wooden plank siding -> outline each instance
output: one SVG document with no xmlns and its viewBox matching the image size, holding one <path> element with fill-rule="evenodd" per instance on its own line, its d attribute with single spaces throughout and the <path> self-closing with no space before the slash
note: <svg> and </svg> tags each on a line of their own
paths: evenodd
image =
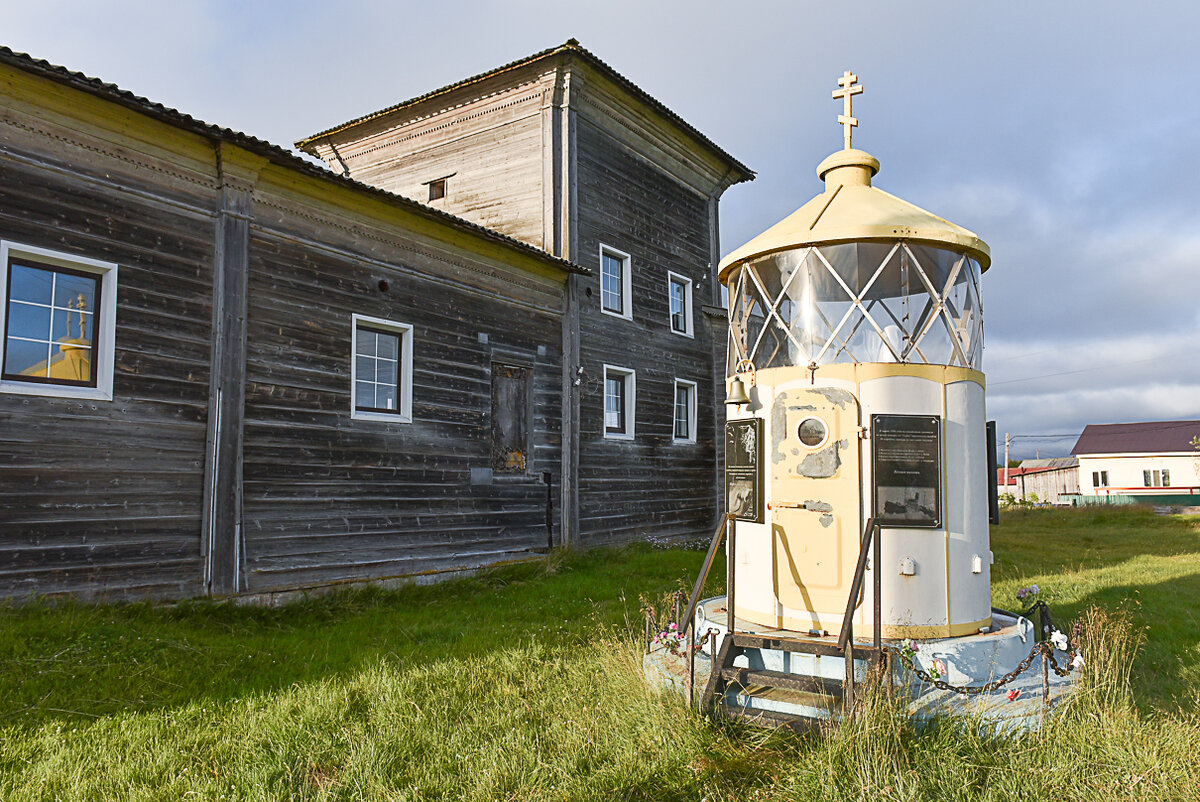
<svg viewBox="0 0 1200 802">
<path fill-rule="evenodd" d="M 580 301 L 580 354 L 586 377 L 580 399 L 580 533 L 586 544 L 618 543 L 648 537 L 693 536 L 709 528 L 717 515 L 713 490 L 714 434 L 712 333 L 710 319 L 699 310 L 706 293 L 709 255 L 707 199 L 617 141 L 582 114 L 576 124 L 579 260 L 598 269 L 601 243 L 630 254 L 632 271 L 632 321 L 601 313 L 599 277 L 580 281 L 586 289 Z M 603 364 L 636 370 L 635 437 L 629 441 L 603 437 Z M 668 271 L 690 278 L 693 283 L 693 338 L 678 335 L 669 328 Z M 674 379 L 697 382 L 697 442 L 674 443 Z"/>
<path fill-rule="evenodd" d="M 496 561 L 526 557 L 546 543 L 544 470 L 557 485 L 560 468 L 561 293 L 508 286 L 504 294 L 525 301 L 518 309 L 493 290 L 450 286 L 430 275 L 305 246 L 298 238 L 261 230 L 252 237 L 244 458 L 246 590 L 262 592 L 333 582 L 480 567 Z M 351 419 L 351 316 L 355 313 L 413 325 L 413 423 Z M 523 361 L 534 367 L 533 454 L 524 476 L 496 477 L 488 484 L 472 482 L 472 469 L 488 470 L 491 462 L 491 368 L 493 359 Z"/>
<path fill-rule="evenodd" d="M 352 178 L 425 203 L 543 248 L 544 238 L 542 179 L 543 107 L 550 101 L 554 74 L 528 67 L 516 75 L 506 76 L 506 84 L 491 87 L 473 87 L 469 93 L 459 92 L 431 101 L 411 113 L 386 114 L 343 133 L 335 133 L 314 143 L 311 150 L 337 171 L 347 171 Z M 427 182 L 448 176 L 445 197 L 429 201 Z"/>
<path fill-rule="evenodd" d="M 107 402 L 0 393 L 0 596 L 72 594 L 85 597 L 195 596 L 202 591 L 200 528 L 209 356 L 213 238 L 212 186 L 165 177 L 154 160 L 143 163 L 101 155 L 110 146 L 85 132 L 69 129 L 11 106 L 4 112 L 4 145 L 0 152 L 0 239 L 119 263 L 113 401 Z"/>
<path fill-rule="evenodd" d="M 83 598 L 183 598 L 210 592 L 252 594 L 479 567 L 529 555 L 547 544 L 547 482 L 555 495 L 553 532 L 560 537 L 563 312 L 570 266 L 513 241 L 322 173 L 272 147 L 147 105 L 145 115 L 129 108 L 140 99 L 100 97 L 112 89 L 97 82 L 77 90 L 39 74 L 54 69 L 0 53 L 0 239 L 118 264 L 113 399 L 105 401 L 0 393 L 0 598 L 68 594 Z M 409 322 L 414 342 L 413 421 L 405 424 L 351 418 L 352 314 Z M 491 477 L 492 363 L 526 366 L 530 371 L 530 449 L 524 474 Z M 206 582 L 206 563 L 232 566 L 232 583 Z M 211 411 L 220 405 L 227 430 L 220 430 Z M 214 348 L 214 319 L 227 333 Z M 237 390 L 214 403 L 216 386 Z M 222 379 L 214 382 L 214 358 L 220 359 Z M 205 503 L 208 480 L 220 487 Z"/>
<path fill-rule="evenodd" d="M 712 266 L 719 260 L 717 201 L 728 185 L 753 177 L 749 171 L 573 42 L 315 135 L 298 144 L 333 167 L 392 190 L 423 199 L 421 181 L 452 174 L 440 207 L 496 228 L 595 271 L 594 277 L 572 277 L 563 333 L 564 484 L 561 495 L 571 545 L 622 543 L 651 536 L 693 536 L 709 530 L 721 501 L 720 462 L 714 433 L 723 421 L 725 320 L 701 310 L 716 299 Z M 635 437 L 630 441 L 603 437 L 603 367 L 606 363 L 636 371 Z M 600 313 L 599 244 L 632 255 L 632 321 Z M 698 428 L 696 443 L 676 443 L 673 437 L 674 379 L 695 381 Z M 667 272 L 689 277 L 693 286 L 692 338 L 670 332 Z M 535 195 L 540 205 L 540 226 L 531 225 Z M 541 136 L 532 136 L 539 104 Z"/>
<path fill-rule="evenodd" d="M 532 555 L 550 539 L 585 546 L 708 533 L 718 515 L 725 319 L 702 308 L 712 301 L 717 199 L 727 186 L 753 174 L 586 51 L 570 44 L 318 135 L 303 146 L 335 170 L 332 175 L 268 143 L 204 123 L 104 84 L 0 48 L 0 240 L 118 264 L 113 399 L 99 402 L 0 392 L 0 598 L 68 594 L 86 598 L 179 598 L 198 595 L 271 594 L 340 583 L 456 572 Z M 352 415 L 353 315 L 412 326 L 412 422 Z M 636 370 L 635 435 L 631 441 L 603 437 L 603 365 Z M 632 255 L 632 321 L 600 313 L 600 243 Z M 692 280 L 692 338 L 670 331 L 668 271 Z M 696 442 L 674 442 L 674 379 L 695 382 Z M 492 421 L 493 393 L 527 407 L 528 426 Z M 426 181 L 447 176 L 447 195 L 426 207 Z M 522 385 L 495 390 L 492 370 L 511 370 Z M 493 439 L 512 434 L 495 453 Z"/>
</svg>

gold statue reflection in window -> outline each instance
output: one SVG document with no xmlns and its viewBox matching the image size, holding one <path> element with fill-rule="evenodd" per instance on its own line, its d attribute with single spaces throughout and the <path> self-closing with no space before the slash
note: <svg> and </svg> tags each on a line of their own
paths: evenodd
<svg viewBox="0 0 1200 802">
<path fill-rule="evenodd" d="M 57 353 L 52 351 L 48 360 L 34 365 L 22 372 L 25 375 L 77 382 L 89 382 L 92 376 L 91 357 L 92 340 L 89 336 L 90 313 L 87 312 L 87 300 L 80 292 L 75 299 L 69 300 L 65 327 L 67 336 L 56 341 Z M 78 314 L 78 337 L 70 337 L 72 329 L 72 310 Z"/>
</svg>

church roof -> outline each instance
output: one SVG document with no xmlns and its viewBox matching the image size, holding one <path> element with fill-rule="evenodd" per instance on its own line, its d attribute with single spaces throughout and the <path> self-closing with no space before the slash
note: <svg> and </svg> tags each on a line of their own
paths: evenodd
<svg viewBox="0 0 1200 802">
<path fill-rule="evenodd" d="M 570 39 L 565 43 L 542 51 L 366 115 L 350 120 L 297 141 L 294 146 L 301 149 L 319 139 L 427 100 L 434 97 L 564 52 L 576 54 L 611 80 L 673 122 L 709 149 L 728 164 L 738 174 L 736 183 L 751 180 L 755 177 L 755 173 L 659 101 L 586 49 L 576 39 Z"/>
<path fill-rule="evenodd" d="M 175 109 L 134 94 L 115 85 L 16 51 L 0 44 L 0 63 L 92 95 L 209 139 L 233 144 L 268 159 L 273 163 L 298 171 L 323 181 L 336 182 L 452 227 L 537 258 L 567 272 L 585 274 L 592 273 L 589 269 L 552 255 L 539 248 L 499 232 L 413 200 L 335 173 L 322 166 L 316 165 L 277 145 L 242 132 L 208 123 Z"/>
<path fill-rule="evenodd" d="M 1071 453 L 1075 455 L 1101 454 L 1152 453 L 1196 453 L 1191 443 L 1192 439 L 1200 436 L 1200 420 L 1182 420 L 1133 423 L 1103 424 L 1092 424 L 1086 426 Z"/>
</svg>

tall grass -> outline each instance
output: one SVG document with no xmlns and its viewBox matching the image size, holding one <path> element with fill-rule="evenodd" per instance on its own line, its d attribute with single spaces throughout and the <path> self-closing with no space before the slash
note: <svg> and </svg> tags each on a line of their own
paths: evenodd
<svg viewBox="0 0 1200 802">
<path fill-rule="evenodd" d="M 945 722 L 916 733 L 885 695 L 868 687 L 853 721 L 817 739 L 702 718 L 676 696 L 642 680 L 638 597 L 659 599 L 695 574 L 699 553 L 640 549 L 558 556 L 549 566 L 505 569 L 465 583 L 400 591 L 351 593 L 277 610 L 244 610 L 216 605 L 16 607 L 0 612 L 0 800 L 214 799 L 327 800 L 523 799 L 534 800 L 1057 800 L 1200 799 L 1200 721 L 1194 713 L 1196 686 L 1183 672 L 1183 711 L 1166 697 L 1139 707 L 1140 697 L 1161 687 L 1147 684 L 1139 670 L 1158 626 L 1187 628 L 1191 598 L 1147 595 L 1123 612 L 1093 602 L 1070 612 L 1085 623 L 1081 687 L 1040 734 L 989 738 L 970 722 Z M 1046 576 L 1063 609 L 1120 586 L 1183 577 L 1195 544 L 1171 522 L 1112 523 L 1121 536 L 1108 553 L 1086 517 L 1041 519 L 1030 516 L 1031 543 L 1013 526 L 996 539 L 1000 587 Z M 1174 658 L 1183 667 L 1199 634 L 1176 636 Z M 1086 560 L 1071 561 L 1068 541 L 1097 537 Z M 1131 554 L 1130 538 L 1144 540 L 1146 555 Z"/>
<path fill-rule="evenodd" d="M 0 731 L 0 799 L 545 799 L 734 800 L 757 799 L 1186 799 L 1200 793 L 1200 724 L 1193 717 L 1139 716 L 1131 700 L 1128 665 L 1138 636 L 1126 621 L 1096 611 L 1088 614 L 1085 679 L 1076 697 L 1051 720 L 1044 734 L 1010 738 L 985 737 L 972 725 L 945 723 L 917 734 L 878 689 L 862 694 L 863 705 L 850 723 L 817 739 L 703 719 L 674 694 L 657 690 L 641 680 L 641 645 L 616 628 L 570 646 L 548 647 L 531 638 L 487 654 L 415 665 L 385 655 L 344 678 L 324 679 L 210 705 L 197 702 L 147 713 L 123 713 L 87 721 L 58 721 Z"/>
</svg>

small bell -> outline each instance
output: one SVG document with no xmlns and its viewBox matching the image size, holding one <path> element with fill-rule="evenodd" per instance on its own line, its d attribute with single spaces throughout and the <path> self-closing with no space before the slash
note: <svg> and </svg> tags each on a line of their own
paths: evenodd
<svg viewBox="0 0 1200 802">
<path fill-rule="evenodd" d="M 751 403 L 747 393 L 745 385 L 740 376 L 735 376 L 730 385 L 729 393 L 725 403 L 727 405 L 739 405 Z"/>
</svg>

